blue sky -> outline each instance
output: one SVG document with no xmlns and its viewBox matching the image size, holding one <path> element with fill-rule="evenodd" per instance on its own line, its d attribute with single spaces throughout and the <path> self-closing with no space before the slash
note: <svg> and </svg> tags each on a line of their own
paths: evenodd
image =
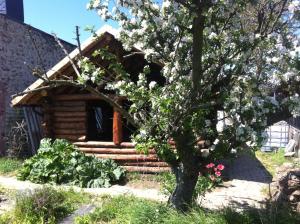
<svg viewBox="0 0 300 224">
<path fill-rule="evenodd" d="M 88 0 L 24 0 L 24 5 L 25 23 L 44 31 L 50 33 L 54 32 L 61 38 L 65 40 L 70 42 L 75 43 L 75 27 L 76 25 L 80 26 L 81 30 L 81 42 L 88 38 L 90 34 L 84 31 L 84 28 L 89 25 L 95 25 L 96 28 L 100 28 L 104 23 L 100 18 L 95 11 L 90 11 L 86 10 L 86 5 L 88 2 Z"/>
</svg>

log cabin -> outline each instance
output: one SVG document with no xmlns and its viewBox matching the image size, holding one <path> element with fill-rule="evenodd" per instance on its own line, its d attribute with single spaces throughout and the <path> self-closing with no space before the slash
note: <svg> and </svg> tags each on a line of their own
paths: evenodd
<svg viewBox="0 0 300 224">
<path fill-rule="evenodd" d="M 130 137 L 135 131 L 133 127 L 122 117 L 120 113 L 97 95 L 94 95 L 84 90 L 69 86 L 59 86 L 54 88 L 37 91 L 31 91 L 41 89 L 45 84 L 44 79 L 39 79 L 23 91 L 28 93 L 13 98 L 12 103 L 12 107 L 30 107 L 35 115 L 41 115 L 40 124 L 42 134 L 37 136 L 41 136 L 54 139 L 59 138 L 68 140 L 75 144 L 82 151 L 88 155 L 93 155 L 99 158 L 108 158 L 113 159 L 129 171 L 142 172 L 149 173 L 166 171 L 170 169 L 167 164 L 159 160 L 153 149 L 148 155 L 141 154 L 136 151 L 134 145 L 131 141 Z M 106 62 L 92 55 L 94 51 L 101 48 L 105 48 L 115 54 L 131 77 L 132 81 L 137 81 L 138 75 L 143 69 L 146 64 L 150 64 L 151 72 L 147 80 L 163 84 L 164 80 L 160 73 L 162 66 L 156 63 L 148 63 L 142 54 L 137 54 L 130 57 L 123 57 L 131 53 L 124 50 L 122 43 L 115 38 L 116 31 L 106 26 L 98 32 L 97 37 L 92 37 L 80 46 L 80 50 L 77 48 L 47 72 L 47 76 L 49 80 L 62 79 L 63 77 L 72 78 L 77 78 L 68 56 L 75 62 L 80 54 L 90 58 L 97 64 L 98 62 L 102 66 L 107 66 Z M 33 140 L 34 131 L 30 129 L 33 119 L 27 119 L 31 138 Z M 129 103 L 123 98 L 119 98 L 120 102 L 125 105 Z M 106 91 L 104 87 L 97 86 L 98 90 L 102 91 Z M 112 92 L 110 97 L 116 97 Z M 134 52 L 139 49 L 133 49 Z"/>
</svg>

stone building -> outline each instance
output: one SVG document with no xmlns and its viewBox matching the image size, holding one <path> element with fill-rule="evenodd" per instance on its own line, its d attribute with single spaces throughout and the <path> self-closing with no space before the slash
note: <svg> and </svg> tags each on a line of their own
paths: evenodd
<svg viewBox="0 0 300 224">
<path fill-rule="evenodd" d="M 24 23 L 23 0 L 0 0 L 0 154 L 5 153 L 5 141 L 6 137 L 17 120 L 19 120 L 23 116 L 22 111 L 11 108 L 10 103 L 12 95 L 22 91 L 31 83 L 36 79 L 32 74 L 32 68 L 44 69 L 46 71 L 54 65 L 64 57 L 64 54 L 51 35 Z M 70 51 L 76 47 L 69 43 L 62 41 L 66 49 Z"/>
</svg>

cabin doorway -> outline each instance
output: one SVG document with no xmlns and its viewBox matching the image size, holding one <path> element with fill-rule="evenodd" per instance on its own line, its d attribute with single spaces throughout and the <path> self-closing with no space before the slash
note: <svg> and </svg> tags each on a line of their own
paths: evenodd
<svg viewBox="0 0 300 224">
<path fill-rule="evenodd" d="M 87 124 L 87 139 L 90 141 L 113 141 L 113 108 L 109 104 L 104 101 L 91 101 L 87 103 L 87 111 L 88 115 Z"/>
</svg>

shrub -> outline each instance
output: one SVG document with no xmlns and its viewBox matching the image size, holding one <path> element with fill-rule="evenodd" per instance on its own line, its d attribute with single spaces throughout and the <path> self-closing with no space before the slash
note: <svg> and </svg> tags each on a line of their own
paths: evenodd
<svg viewBox="0 0 300 224">
<path fill-rule="evenodd" d="M 87 187 L 91 188 L 96 187 L 108 187 L 122 179 L 125 175 L 125 170 L 117 165 L 112 159 L 100 159 L 86 155 L 78 150 L 74 145 L 65 140 L 57 139 L 52 143 L 50 139 L 43 139 L 37 154 L 30 159 L 26 160 L 18 175 L 18 180 L 29 180 L 35 183 L 46 183 L 65 184 L 76 185 L 82 187 Z"/>
<path fill-rule="evenodd" d="M 64 217 L 68 214 L 72 212 L 72 206 L 68 203 L 66 203 L 66 199 L 64 193 L 60 192 L 48 187 L 40 189 L 31 192 L 25 192 L 17 194 L 16 199 L 16 204 L 13 213 L 14 220 L 20 223 L 56 223 L 57 220 Z"/>
<path fill-rule="evenodd" d="M 71 190 L 67 191 L 59 191 L 49 187 L 45 187 L 32 191 L 19 192 L 16 196 L 15 208 L 10 212 L 5 214 L 0 217 L 0 224 L 17 223 L 36 224 L 49 223 L 47 224 L 57 223 L 61 219 L 65 217 L 77 209 L 79 204 L 85 203 L 88 199 L 86 194 L 77 193 Z"/>
<path fill-rule="evenodd" d="M 0 158 L 0 174 L 9 174 L 14 172 L 18 170 L 18 169 L 22 167 L 22 162 L 19 160 L 10 158 L 2 157 L 4 158 Z"/>
</svg>

